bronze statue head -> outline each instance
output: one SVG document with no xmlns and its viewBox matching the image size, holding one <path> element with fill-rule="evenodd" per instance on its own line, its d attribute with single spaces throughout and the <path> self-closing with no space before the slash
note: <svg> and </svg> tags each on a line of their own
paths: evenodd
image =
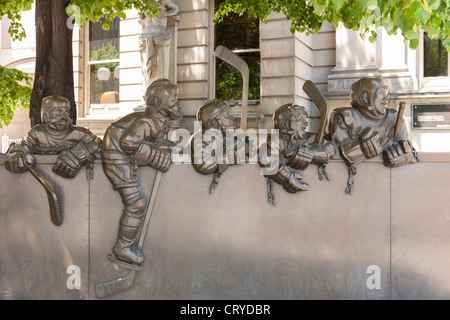
<svg viewBox="0 0 450 320">
<path fill-rule="evenodd" d="M 63 131 L 69 128 L 72 124 L 72 120 L 70 117 L 70 102 L 65 98 L 61 96 L 48 96 L 43 99 L 41 105 L 41 116 L 43 123 L 47 124 L 49 128 L 58 131 Z"/>
<path fill-rule="evenodd" d="M 353 107 L 372 117 L 379 117 L 384 114 L 389 100 L 389 88 L 383 78 L 379 77 L 368 77 L 357 80 L 352 86 L 350 92 L 350 102 Z"/>
<path fill-rule="evenodd" d="M 305 131 L 308 125 L 307 119 L 309 115 L 305 107 L 290 103 L 284 105 L 280 107 L 274 112 L 273 117 L 273 126 L 275 129 L 279 129 L 280 133 L 293 137 L 293 139 L 298 140 L 302 139 L 304 137 Z"/>
<path fill-rule="evenodd" d="M 178 87 L 169 80 L 164 78 L 153 81 L 150 85 L 146 90 L 146 94 L 144 98 L 146 100 L 147 108 L 152 110 L 154 112 L 159 113 L 166 117 L 170 118 L 172 120 L 178 120 L 182 117 L 181 112 L 179 107 L 178 96 Z"/>
<path fill-rule="evenodd" d="M 220 130 L 224 132 L 228 129 L 234 129 L 233 120 L 231 116 L 231 110 L 229 106 L 225 101 L 214 99 L 208 101 L 198 109 L 197 114 L 197 121 L 200 121 L 202 124 L 202 129 L 205 130 L 212 129 L 216 129 Z"/>
</svg>

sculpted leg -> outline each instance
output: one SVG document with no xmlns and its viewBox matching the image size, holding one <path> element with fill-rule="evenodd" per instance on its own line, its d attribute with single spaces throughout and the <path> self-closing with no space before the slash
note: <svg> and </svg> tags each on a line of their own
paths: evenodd
<svg viewBox="0 0 450 320">
<path fill-rule="evenodd" d="M 137 235 L 141 226 L 146 206 L 146 202 L 145 197 L 139 187 L 133 187 L 129 188 L 118 189 L 124 204 L 124 209 L 120 221 L 117 241 L 113 249 L 114 253 L 118 259 L 129 263 L 142 264 L 144 260 L 144 256 L 137 243 Z"/>
</svg>

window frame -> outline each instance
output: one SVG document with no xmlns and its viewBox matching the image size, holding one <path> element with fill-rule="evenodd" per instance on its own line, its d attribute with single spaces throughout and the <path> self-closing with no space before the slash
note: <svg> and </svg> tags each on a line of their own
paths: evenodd
<svg viewBox="0 0 450 320">
<path fill-rule="evenodd" d="M 450 75 L 450 52 L 448 52 L 448 57 L 447 76 L 433 76 L 425 77 L 425 64 L 424 43 L 424 32 L 425 31 L 421 30 L 418 48 L 415 50 L 418 50 L 417 69 L 419 77 L 419 90 L 424 91 L 436 90 L 436 88 L 441 89 L 449 89 Z"/>
<path fill-rule="evenodd" d="M 217 57 L 215 55 L 215 39 L 216 35 L 214 22 L 213 22 L 215 14 L 215 0 L 209 0 L 209 20 L 210 30 L 209 34 L 210 52 L 210 63 L 211 67 L 209 73 L 209 99 L 216 99 L 216 61 Z M 232 52 L 237 54 L 242 53 L 249 53 L 258 52 L 260 56 L 260 62 L 262 62 L 261 51 L 261 43 L 262 45 L 261 36 L 261 20 L 259 20 L 259 37 L 258 41 L 259 47 L 252 49 L 239 49 L 231 50 Z M 261 69 L 260 72 L 260 100 L 248 100 L 248 105 L 260 105 L 261 103 L 262 90 L 261 75 Z M 237 106 L 241 106 L 242 102 L 241 100 L 236 100 L 232 102 L 227 100 L 227 103 L 232 107 Z"/>
<path fill-rule="evenodd" d="M 119 92 L 119 102 L 112 104 L 91 104 L 91 84 L 90 75 L 91 69 L 95 64 L 114 63 L 119 63 L 119 69 L 120 67 L 120 57 L 116 59 L 97 60 L 93 61 L 90 60 L 90 29 L 93 22 L 86 22 L 83 29 L 84 41 L 84 49 L 83 74 L 84 74 L 83 81 L 83 99 L 82 99 L 84 106 L 84 117 L 88 116 L 101 119 L 116 119 L 119 113 L 120 95 L 120 89 Z M 116 40 L 120 41 L 120 30 L 119 28 L 119 38 Z M 100 111 L 94 112 L 91 112 L 96 109 Z M 120 81 L 119 83 L 119 89 L 120 87 Z"/>
</svg>

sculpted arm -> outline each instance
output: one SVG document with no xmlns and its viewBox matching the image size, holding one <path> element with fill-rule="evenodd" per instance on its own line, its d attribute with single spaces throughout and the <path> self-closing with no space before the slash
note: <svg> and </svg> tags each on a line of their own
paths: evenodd
<svg viewBox="0 0 450 320">
<path fill-rule="evenodd" d="M 159 143 L 153 143 L 149 141 L 153 135 L 157 134 L 157 133 L 151 122 L 141 121 L 136 121 L 124 134 L 120 140 L 120 146 L 131 158 L 133 162 L 140 166 L 147 165 L 159 171 L 166 172 L 170 167 L 172 163 L 171 160 L 171 152 L 169 146 Z"/>
<path fill-rule="evenodd" d="M 96 153 L 99 149 L 101 145 L 101 139 L 99 138 L 89 130 L 84 128 L 77 128 L 78 132 L 82 137 L 78 143 L 70 149 L 62 151 L 58 157 L 58 159 L 53 167 L 53 171 L 57 174 L 66 178 L 74 178 L 83 166 L 90 162 L 94 159 Z"/>
</svg>

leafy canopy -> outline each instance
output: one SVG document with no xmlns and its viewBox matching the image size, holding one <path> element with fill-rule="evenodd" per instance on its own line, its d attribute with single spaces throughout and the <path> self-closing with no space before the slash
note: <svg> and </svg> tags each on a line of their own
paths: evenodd
<svg viewBox="0 0 450 320">
<path fill-rule="evenodd" d="M 31 10 L 32 4 L 35 0 L 22 0 L 16 1 L 0 0 L 0 20 L 3 16 L 7 16 L 10 22 L 9 32 L 13 40 L 22 40 L 26 36 L 25 31 L 23 27 L 20 22 L 22 16 L 21 12 Z"/>
<path fill-rule="evenodd" d="M 405 39 L 409 41 L 409 47 L 416 50 L 420 37 L 420 29 L 426 32 L 431 39 L 440 39 L 449 52 L 450 50 L 450 0 L 226 0 L 221 5 L 216 13 L 215 22 L 219 22 L 231 11 L 242 15 L 245 11 L 251 17 L 260 18 L 265 24 L 271 12 L 283 13 L 291 23 L 291 32 L 317 33 L 325 20 L 337 27 L 340 21 L 347 28 L 358 32 L 363 39 L 370 32 L 369 40 L 373 42 L 376 38 L 376 33 L 372 27 L 382 27 L 390 34 L 395 34 L 400 30 Z"/>
<path fill-rule="evenodd" d="M 66 10 L 66 11 L 69 16 L 74 16 L 76 24 L 82 24 L 88 21 L 97 22 L 103 22 L 102 29 L 109 30 L 112 20 L 117 17 L 122 19 L 126 19 L 126 10 L 137 9 L 141 13 L 145 12 L 145 13 L 154 17 L 160 14 L 162 11 L 158 3 L 153 0 L 98 0 L 94 1 L 90 0 L 71 0 L 69 5 Z"/>
<path fill-rule="evenodd" d="M 112 20 L 117 17 L 125 19 L 127 10 L 136 9 L 141 13 L 145 12 L 154 17 L 161 14 L 162 10 L 157 2 L 152 0 L 70 0 L 66 12 L 68 16 L 74 16 L 76 24 L 82 24 L 88 21 L 97 22 L 102 21 L 104 30 L 109 30 Z M 31 10 L 34 0 L 0 0 L 0 17 L 7 16 L 10 21 L 9 33 L 11 34 L 13 40 L 22 40 L 26 35 L 25 31 L 20 21 L 22 17 L 21 12 Z"/>
<path fill-rule="evenodd" d="M 25 109 L 29 107 L 31 92 L 31 78 L 28 74 L 16 69 L 13 69 L 0 66 L 0 128 L 9 124 L 13 117 L 14 113 L 18 111 L 19 106 L 23 106 Z"/>
</svg>

